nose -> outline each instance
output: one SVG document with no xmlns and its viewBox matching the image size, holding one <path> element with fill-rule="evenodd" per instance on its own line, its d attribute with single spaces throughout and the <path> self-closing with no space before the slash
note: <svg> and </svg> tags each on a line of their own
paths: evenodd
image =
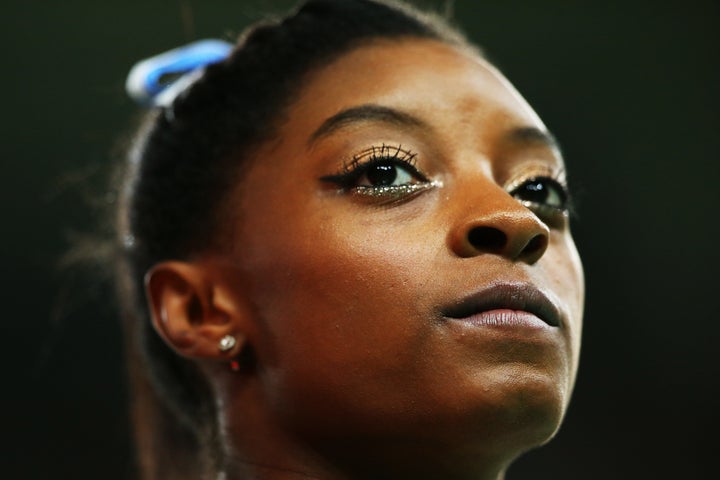
<svg viewBox="0 0 720 480">
<path fill-rule="evenodd" d="M 451 248 L 456 255 L 464 258 L 487 254 L 501 255 L 512 261 L 533 264 L 541 258 L 547 249 L 549 241 L 549 228 L 529 209 L 524 206 L 504 190 L 496 185 L 490 188 L 496 191 L 474 199 L 471 204 L 465 201 L 465 212 L 453 228 L 450 235 Z"/>
</svg>

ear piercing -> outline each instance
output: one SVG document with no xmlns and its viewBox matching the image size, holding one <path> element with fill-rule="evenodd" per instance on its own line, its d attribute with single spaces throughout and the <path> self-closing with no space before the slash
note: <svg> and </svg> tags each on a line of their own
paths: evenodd
<svg viewBox="0 0 720 480">
<path fill-rule="evenodd" d="M 218 347 L 221 352 L 226 353 L 230 351 L 237 345 L 237 341 L 235 337 L 229 334 L 222 337 L 218 343 Z M 240 369 L 240 363 L 237 358 L 230 361 L 230 369 L 235 372 L 238 372 Z"/>
<path fill-rule="evenodd" d="M 222 337 L 219 342 L 218 347 L 221 352 L 227 352 L 231 350 L 236 346 L 237 342 L 234 336 L 228 334 Z"/>
</svg>

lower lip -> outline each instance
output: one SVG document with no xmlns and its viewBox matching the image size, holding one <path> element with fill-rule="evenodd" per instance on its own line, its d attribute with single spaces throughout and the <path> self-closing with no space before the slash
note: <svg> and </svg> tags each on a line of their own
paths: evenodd
<svg viewBox="0 0 720 480">
<path fill-rule="evenodd" d="M 504 329 L 509 328 L 513 329 L 517 328 L 530 329 L 547 329 L 552 327 L 535 315 L 529 312 L 507 309 L 496 309 L 481 312 L 464 318 L 454 319 L 457 321 L 479 327 L 500 328 Z"/>
</svg>

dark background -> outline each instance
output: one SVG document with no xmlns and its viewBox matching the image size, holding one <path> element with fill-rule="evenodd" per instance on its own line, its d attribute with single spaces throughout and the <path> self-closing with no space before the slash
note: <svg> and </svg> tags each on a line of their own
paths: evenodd
<svg viewBox="0 0 720 480">
<path fill-rule="evenodd" d="M 598 2 L 457 0 L 454 17 L 527 98 L 562 142 L 580 208 L 573 228 L 585 263 L 588 290 L 586 322 L 580 377 L 565 425 L 553 443 L 524 457 L 510 471 L 507 479 L 658 479 L 707 478 L 716 468 L 720 366 L 715 354 L 720 328 L 717 287 L 720 159 L 718 153 L 720 62 L 720 8 L 715 0 Z M 120 333 L 109 287 L 100 280 L 101 269 L 58 268 L 60 257 L 90 229 L 97 216 L 87 204 L 103 202 L 103 181 L 117 154 L 117 144 L 139 113 L 123 93 L 124 77 L 134 61 L 200 37 L 231 37 L 250 21 L 290 2 L 252 1 L 60 1 L 4 0 L 0 15 L 1 90 L 0 143 L 2 168 L 2 317 L 0 335 L 2 367 L 0 475 L 4 478 L 126 479 L 131 472 Z"/>
</svg>

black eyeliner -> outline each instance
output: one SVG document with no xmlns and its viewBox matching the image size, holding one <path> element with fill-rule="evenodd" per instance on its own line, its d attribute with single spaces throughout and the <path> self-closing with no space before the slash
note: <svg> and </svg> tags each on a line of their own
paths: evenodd
<svg viewBox="0 0 720 480">
<path fill-rule="evenodd" d="M 373 146 L 353 156 L 351 160 L 344 163 L 340 172 L 336 174 L 323 176 L 319 178 L 320 181 L 337 184 L 341 189 L 346 190 L 356 187 L 355 183 L 372 168 L 381 165 L 391 165 L 403 168 L 422 182 L 428 182 L 428 179 L 415 166 L 417 154 L 402 148 L 402 145 L 394 146 L 389 146 L 384 144 L 381 146 Z"/>
</svg>

